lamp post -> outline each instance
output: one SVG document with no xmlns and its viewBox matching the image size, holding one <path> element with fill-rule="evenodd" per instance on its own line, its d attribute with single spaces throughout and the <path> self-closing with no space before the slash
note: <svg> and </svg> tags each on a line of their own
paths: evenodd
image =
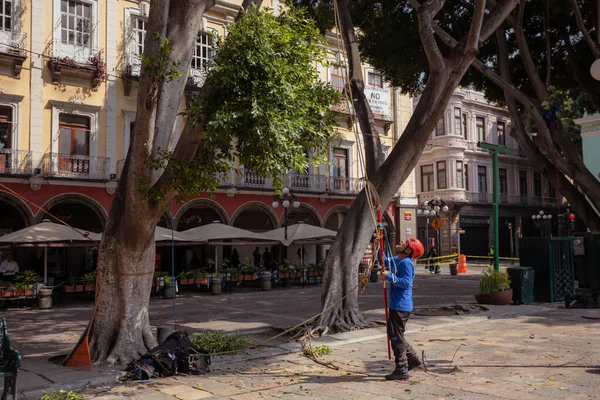
<svg viewBox="0 0 600 400">
<path fill-rule="evenodd" d="M 541 209 L 537 214 L 533 214 L 531 217 L 534 224 L 539 230 L 540 228 L 541 237 L 546 237 L 547 228 L 551 226 L 552 218 L 554 217 L 550 214 L 546 214 Z"/>
<path fill-rule="evenodd" d="M 441 214 L 441 212 L 448 212 L 449 208 L 447 204 L 442 200 L 441 200 L 439 196 L 435 196 L 433 200 L 423 202 L 417 209 L 417 215 L 422 215 L 426 216 L 426 247 L 430 246 L 429 245 L 429 218 L 430 216 L 434 217 Z M 439 230 L 437 230 L 436 238 L 438 253 L 440 252 L 439 243 Z"/>
<path fill-rule="evenodd" d="M 295 195 L 293 195 L 287 187 L 283 187 L 281 195 L 275 195 L 275 199 L 272 204 L 272 206 L 275 210 L 281 204 L 284 209 L 284 232 L 285 240 L 287 240 L 288 217 L 288 210 L 290 206 L 296 209 L 300 207 L 300 203 Z"/>
</svg>

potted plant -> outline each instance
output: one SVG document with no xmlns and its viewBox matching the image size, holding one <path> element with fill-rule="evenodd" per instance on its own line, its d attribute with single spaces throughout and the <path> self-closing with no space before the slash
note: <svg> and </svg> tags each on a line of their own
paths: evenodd
<svg viewBox="0 0 600 400">
<path fill-rule="evenodd" d="M 480 281 L 480 293 L 474 296 L 478 304 L 499 305 L 506 305 L 511 303 L 512 299 L 512 289 L 510 289 L 510 280 L 508 274 L 505 272 L 496 271 L 489 266 L 486 271 L 485 270 Z"/>
<path fill-rule="evenodd" d="M 84 286 L 84 290 L 87 291 L 91 291 L 89 292 L 95 291 L 96 281 L 96 271 L 93 271 L 86 274 L 81 278 L 81 282 Z"/>
<path fill-rule="evenodd" d="M 183 271 L 178 277 L 178 279 L 181 285 L 189 285 L 194 283 L 194 279 L 190 279 L 191 273 L 191 271 Z"/>
<path fill-rule="evenodd" d="M 15 281 L 15 296 L 28 296 L 33 295 L 33 291 L 32 287 L 34 283 L 40 279 L 39 275 L 33 271 L 27 270 L 17 273 Z"/>
<path fill-rule="evenodd" d="M 74 293 L 78 282 L 76 278 L 72 277 L 71 276 L 68 280 L 68 282 L 64 287 L 65 294 L 66 293 Z"/>
</svg>

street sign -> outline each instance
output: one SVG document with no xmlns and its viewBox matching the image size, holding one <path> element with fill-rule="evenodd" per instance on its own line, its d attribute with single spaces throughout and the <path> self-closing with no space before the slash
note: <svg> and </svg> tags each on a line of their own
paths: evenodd
<svg viewBox="0 0 600 400">
<path fill-rule="evenodd" d="M 435 229 L 433 230 L 437 231 L 441 228 L 442 224 L 442 223 L 440 219 L 436 217 L 431 223 L 431 226 Z"/>
</svg>

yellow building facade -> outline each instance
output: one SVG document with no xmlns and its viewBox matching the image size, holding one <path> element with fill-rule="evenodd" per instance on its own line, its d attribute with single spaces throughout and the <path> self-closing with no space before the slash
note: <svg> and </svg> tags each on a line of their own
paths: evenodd
<svg viewBox="0 0 600 400">
<path fill-rule="evenodd" d="M 137 88 L 150 2 L 133 0 L 0 0 L 0 141 L 0 231 L 0 235 L 42 221 L 47 211 L 83 229 L 100 232 L 104 226 L 116 187 L 122 163 L 126 155 L 136 114 Z M 289 173 L 284 182 L 299 199 L 301 206 L 290 213 L 291 223 L 300 221 L 334 229 L 339 227 L 356 194 L 362 189 L 361 139 L 353 125 L 352 110 L 345 103 L 337 106 L 340 138 L 332 145 L 329 164 L 312 168 L 306 173 Z M 162 219 L 161 225 L 183 229 L 215 220 L 257 231 L 272 229 L 282 225 L 282 211 L 271 206 L 274 195 L 270 180 L 255 175 L 250 171 L 239 173 L 243 166 L 236 165 L 216 193 L 198 198 L 177 206 Z M 380 74 L 365 65 L 363 71 L 367 88 L 365 92 L 375 113 L 385 153 L 389 153 L 411 116 L 412 100 L 387 84 Z M 191 63 L 188 91 L 192 92 L 202 86 L 207 69 L 214 54 L 212 31 L 223 37 L 239 11 L 241 0 L 227 1 L 217 0 L 216 4 L 204 17 Z M 413 235 L 415 230 L 414 210 L 417 203 L 412 174 L 386 209 L 386 223 L 395 236 Z M 343 68 L 318 67 L 322 78 L 341 90 L 345 80 Z M 337 53 L 339 38 L 329 34 L 331 60 L 343 60 L 343 55 Z M 277 10 L 281 6 L 277 0 L 267 0 L 263 5 Z M 318 248 L 308 258 L 313 262 L 320 257 Z"/>
</svg>

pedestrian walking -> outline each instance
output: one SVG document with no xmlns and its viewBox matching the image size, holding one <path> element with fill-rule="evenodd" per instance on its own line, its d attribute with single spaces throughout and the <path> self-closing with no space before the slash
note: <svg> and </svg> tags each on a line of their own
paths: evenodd
<svg viewBox="0 0 600 400">
<path fill-rule="evenodd" d="M 404 336 L 408 319 L 413 308 L 412 289 L 415 273 L 414 261 L 424 254 L 424 248 L 421 242 L 415 238 L 410 238 L 396 246 L 397 256 L 385 259 L 385 265 L 390 265 L 390 271 L 383 269 L 380 275 L 390 284 L 389 297 L 389 320 L 387 326 L 387 335 L 390 340 L 395 359 L 395 370 L 390 374 L 385 376 L 386 380 L 405 380 L 409 378 L 408 371 L 421 366 L 422 362 L 415 351 L 406 340 Z"/>
<path fill-rule="evenodd" d="M 268 247 L 265 247 L 264 254 L 263 252 L 262 259 L 262 265 L 265 270 L 267 270 L 271 271 L 273 268 L 273 256 Z"/>
<path fill-rule="evenodd" d="M 435 274 L 433 273 L 439 274 L 440 270 L 437 259 L 438 255 L 437 250 L 435 246 L 432 246 L 429 251 L 427 255 L 430 274 Z"/>
</svg>

